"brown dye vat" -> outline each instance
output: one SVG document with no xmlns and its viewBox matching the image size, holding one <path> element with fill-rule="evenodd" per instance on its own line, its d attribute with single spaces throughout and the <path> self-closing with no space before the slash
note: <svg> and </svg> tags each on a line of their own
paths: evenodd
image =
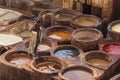
<svg viewBox="0 0 120 80">
<path fill-rule="evenodd" d="M 65 8 L 61 8 L 63 9 L 60 9 L 54 12 L 54 14 L 57 24 L 60 25 L 69 26 L 70 25 L 70 21 L 78 15 L 82 14 L 80 13 L 79 13 L 73 10 Z"/>
<path fill-rule="evenodd" d="M 120 74 L 117 74 L 117 75 L 111 78 L 110 80 L 120 80 Z"/>
<path fill-rule="evenodd" d="M 22 36 L 24 38 L 29 38 L 31 35 L 31 30 L 32 30 L 34 26 L 35 25 L 27 20 L 22 20 L 24 21 L 19 21 L 15 23 L 10 25 L 2 31 L 8 32 Z"/>
<path fill-rule="evenodd" d="M 16 52 L 18 51 L 14 52 L 12 52 L 7 55 L 5 56 L 7 57 L 5 57 L 8 62 L 16 65 L 25 65 L 30 63 L 32 58 L 31 59 L 31 55 L 30 57 L 27 52 L 21 51 Z"/>
<path fill-rule="evenodd" d="M 108 79 L 113 75 L 115 70 L 119 64 L 118 65 L 119 61 L 119 57 L 111 55 L 109 55 L 102 51 L 91 51 L 86 53 L 85 52 L 84 60 L 85 58 L 85 63 L 91 66 L 101 69 L 105 71 L 104 79 Z"/>
<path fill-rule="evenodd" d="M 18 80 L 18 79 L 22 80 L 29 79 L 27 80 L 32 80 L 33 77 L 30 75 L 35 73 L 29 68 L 29 66 L 30 62 L 31 64 L 32 59 L 32 55 L 31 54 L 27 54 L 29 53 L 25 51 L 17 51 L 14 49 L 12 49 L 8 51 L 1 55 L 0 59 L 1 61 L 0 62 L 0 66 L 1 66 L 0 70 L 2 70 L 1 73 L 2 77 L 0 77 L 4 79 L 2 80 Z M 28 60 L 30 61 L 28 63 L 16 65 L 16 64 L 9 62 L 12 60 L 16 58 L 21 58 L 19 57 L 27 59 Z M 23 60 L 22 62 L 24 62 Z M 13 76 L 15 77 L 12 77 Z M 27 77 L 28 76 L 30 77 Z"/>
<path fill-rule="evenodd" d="M 112 61 L 113 60 L 109 57 L 110 56 L 106 54 L 99 51 L 90 51 L 92 52 L 88 52 L 88 54 L 86 54 L 85 58 L 87 62 L 96 66 L 105 66 L 109 65 Z"/>
<path fill-rule="evenodd" d="M 110 38 L 114 41 L 115 41 L 119 42 L 120 36 L 120 30 L 119 32 L 120 28 L 119 29 L 120 25 L 118 24 L 120 24 L 120 20 L 118 20 L 111 22 L 108 26 L 108 34 Z"/>
<path fill-rule="evenodd" d="M 40 19 L 41 24 L 42 22 L 42 26 L 46 28 L 47 27 L 51 26 L 55 24 L 55 18 L 53 14 L 53 11 L 51 10 L 43 10 L 45 11 L 40 12 L 38 16 Z"/>
<path fill-rule="evenodd" d="M 66 68 L 59 72 L 59 80 L 101 80 L 99 79 L 103 77 L 101 76 L 105 73 L 103 72 L 105 71 L 97 69 L 83 64 L 81 65 L 74 65 L 66 67 Z"/>
<path fill-rule="evenodd" d="M 13 49 L 10 50 L 0 56 L 0 67 L 1 65 L 0 69 L 1 71 L 0 78 L 4 80 L 27 80 L 25 79 L 30 80 L 57 80 L 57 74 L 48 76 L 42 73 L 39 73 L 38 71 L 38 73 L 31 68 L 30 66 L 31 66 L 30 61 L 28 64 L 20 65 L 16 65 L 12 63 L 9 62 L 9 58 L 12 58 L 10 57 L 13 53 L 14 56 L 14 52 L 17 53 L 15 52 L 20 52 L 24 53 L 24 56 L 31 59 L 29 60 L 32 60 L 32 55 L 27 53 L 28 52 L 20 51 L 16 51 Z M 65 63 L 59 59 L 53 58 L 54 59 L 50 58 L 49 58 L 51 62 L 51 60 L 55 60 L 56 63 L 59 62 L 57 63 L 63 66 Z M 47 60 L 47 58 L 43 58 L 46 60 Z M 41 58 L 40 62 L 42 60 Z M 20 55 L 19 53 L 18 55 Z M 13 76 L 15 77 L 12 77 Z"/>
<path fill-rule="evenodd" d="M 64 66 L 64 65 L 61 59 L 55 57 L 45 56 L 47 57 L 42 57 L 34 60 L 32 63 L 31 68 L 35 71 L 39 73 L 45 74 L 48 75 L 57 74 Z"/>
<path fill-rule="evenodd" d="M 99 18 L 95 16 L 91 15 L 88 15 L 84 14 L 86 15 L 82 15 L 75 17 L 77 18 L 72 19 L 70 25 L 74 28 L 95 28 L 101 30 L 102 30 L 102 20 Z"/>
<path fill-rule="evenodd" d="M 46 32 L 45 35 L 47 38 L 48 39 L 54 41 L 55 41 L 59 44 L 65 44 L 63 43 L 68 44 L 70 43 L 70 39 L 71 35 L 73 29 L 70 28 L 66 26 L 62 26 L 54 25 L 56 26 L 52 26 L 46 29 L 45 32 Z"/>
<path fill-rule="evenodd" d="M 99 42 L 101 42 L 101 41 L 103 37 L 102 33 L 98 30 L 90 28 L 83 28 L 75 30 L 72 34 L 72 41 L 71 42 L 72 44 L 81 48 L 85 51 L 93 50 L 97 49 Z"/>
</svg>

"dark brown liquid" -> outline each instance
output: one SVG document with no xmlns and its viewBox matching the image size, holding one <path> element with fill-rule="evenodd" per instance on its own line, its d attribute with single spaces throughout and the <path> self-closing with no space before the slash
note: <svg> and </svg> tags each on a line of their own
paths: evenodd
<svg viewBox="0 0 120 80">
<path fill-rule="evenodd" d="M 61 69 L 61 65 L 57 63 L 53 62 L 44 62 L 39 64 L 38 63 L 37 68 L 38 70 L 45 73 L 50 73 L 58 71 Z"/>
<path fill-rule="evenodd" d="M 63 76 L 69 80 L 93 80 L 93 78 L 92 74 L 88 72 L 83 70 L 75 69 L 76 70 L 71 70 L 64 73 Z"/>
</svg>

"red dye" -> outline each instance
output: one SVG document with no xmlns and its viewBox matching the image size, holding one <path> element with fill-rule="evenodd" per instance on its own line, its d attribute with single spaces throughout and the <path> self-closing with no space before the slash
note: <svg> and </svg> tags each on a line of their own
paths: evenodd
<svg viewBox="0 0 120 80">
<path fill-rule="evenodd" d="M 120 45 L 118 44 L 108 44 L 104 46 L 103 45 L 103 50 L 108 53 L 111 54 L 120 55 Z"/>
</svg>

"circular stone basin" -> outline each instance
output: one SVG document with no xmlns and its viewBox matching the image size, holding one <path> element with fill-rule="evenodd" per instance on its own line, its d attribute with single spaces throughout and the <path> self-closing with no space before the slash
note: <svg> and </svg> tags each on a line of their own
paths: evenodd
<svg viewBox="0 0 120 80">
<path fill-rule="evenodd" d="M 63 46 L 59 47 L 58 49 L 56 49 L 55 53 L 55 57 L 57 57 L 65 59 L 75 58 L 75 57 L 79 56 L 80 53 L 79 53 L 78 49 L 74 48 L 76 47 L 68 46 Z"/>
<path fill-rule="evenodd" d="M 92 52 L 88 52 L 87 56 L 86 54 L 85 57 L 86 61 L 90 64 L 92 64 L 96 66 L 106 66 L 110 64 L 111 62 L 112 61 L 108 55 L 102 52 L 96 51 L 90 51 Z"/>
<path fill-rule="evenodd" d="M 80 66 L 81 67 L 73 67 L 67 68 L 63 71 L 62 75 L 64 79 L 65 80 L 94 80 L 93 75 L 92 69 L 91 71 L 89 68 L 88 68 Z"/>
<path fill-rule="evenodd" d="M 75 15 L 67 14 L 58 14 L 55 16 L 57 20 L 64 21 L 70 21 L 74 16 Z"/>
<path fill-rule="evenodd" d="M 59 58 L 52 57 L 48 56 L 50 57 L 47 56 L 45 57 L 41 57 L 37 59 L 34 60 L 31 67 L 36 71 L 41 73 L 50 74 L 56 73 L 60 70 L 61 70 L 62 67 L 61 60 L 57 59 Z"/>
<path fill-rule="evenodd" d="M 38 45 L 37 51 L 47 51 L 51 49 L 51 47 L 50 43 L 46 42 L 43 41 L 43 42 Z"/>
<path fill-rule="evenodd" d="M 73 33 L 72 37 L 76 39 L 77 41 L 81 41 L 85 42 L 97 40 L 100 38 L 101 34 L 100 33 L 102 32 L 95 30 L 97 29 L 90 29 L 82 28 L 84 29 L 79 29 L 74 32 Z"/>
<path fill-rule="evenodd" d="M 0 45 L 3 46 L 8 46 L 16 44 L 23 41 L 24 40 L 20 37 L 15 35 L 9 34 L 0 34 Z"/>
<path fill-rule="evenodd" d="M 28 54 L 27 52 L 20 51 L 17 51 L 9 53 L 6 57 L 6 60 L 11 63 L 17 65 L 25 65 L 30 63 L 32 59 L 33 58 L 29 55 Z"/>
<path fill-rule="evenodd" d="M 69 38 L 70 38 L 71 34 L 71 31 L 69 29 L 62 27 L 52 27 L 48 29 L 47 34 L 48 37 L 53 39 L 60 40 L 65 40 Z"/>
<path fill-rule="evenodd" d="M 75 19 L 74 18 L 74 22 L 73 20 L 74 24 L 86 27 L 90 27 L 97 26 L 99 23 L 100 25 L 101 20 L 97 17 L 92 15 L 82 15 L 80 16 Z"/>
<path fill-rule="evenodd" d="M 120 55 L 120 44 L 107 44 L 102 47 L 104 49 L 102 50 L 109 54 Z"/>
</svg>

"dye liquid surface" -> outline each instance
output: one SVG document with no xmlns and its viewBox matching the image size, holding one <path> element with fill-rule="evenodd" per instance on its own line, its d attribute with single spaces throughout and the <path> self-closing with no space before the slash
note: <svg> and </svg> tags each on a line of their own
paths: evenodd
<svg viewBox="0 0 120 80">
<path fill-rule="evenodd" d="M 14 58 L 9 62 L 17 65 L 21 65 L 28 64 L 30 63 L 30 59 L 29 58 L 21 57 L 18 57 Z"/>
<path fill-rule="evenodd" d="M 97 39 L 98 38 L 97 34 L 95 34 L 91 32 L 87 31 L 89 32 L 81 31 L 78 32 L 73 36 L 77 38 L 77 40 L 82 41 L 92 41 Z"/>
<path fill-rule="evenodd" d="M 50 49 L 51 47 L 49 45 L 45 44 L 40 44 L 37 49 L 39 51 L 46 51 Z"/>
<path fill-rule="evenodd" d="M 112 26 L 112 30 L 118 32 L 120 32 L 120 23 L 118 24 L 116 24 Z"/>
<path fill-rule="evenodd" d="M 92 58 L 88 60 L 88 62 L 93 64 L 96 65 L 101 66 L 105 66 L 109 64 L 110 64 L 110 62 L 104 59 L 100 58 Z"/>
<path fill-rule="evenodd" d="M 94 26 L 99 23 L 98 22 L 96 19 L 87 17 L 82 17 L 84 18 L 79 18 L 74 21 L 75 23 L 79 25 L 88 27 L 90 26 Z"/>
<path fill-rule="evenodd" d="M 64 40 L 70 38 L 71 34 L 69 31 L 54 31 L 52 32 L 48 35 L 50 38 L 61 40 Z"/>
<path fill-rule="evenodd" d="M 64 59 L 76 57 L 80 54 L 79 53 L 76 49 L 62 49 L 60 50 L 59 50 L 55 52 L 55 56 L 60 58 L 64 58 Z"/>
<path fill-rule="evenodd" d="M 90 40 L 94 40 L 94 38 L 90 36 L 82 36 L 77 39 L 84 41 L 83 40 L 87 41 Z"/>
<path fill-rule="evenodd" d="M 56 14 L 56 18 L 59 20 L 64 21 L 70 21 L 73 17 L 73 15 L 67 14 L 59 14 L 57 16 Z"/>
<path fill-rule="evenodd" d="M 109 54 L 120 55 L 120 45 L 118 44 L 108 44 L 104 46 L 103 45 L 103 50 L 107 53 Z"/>
<path fill-rule="evenodd" d="M 88 72 L 83 70 L 78 70 L 80 69 L 76 70 L 78 69 L 74 70 L 71 70 L 64 73 L 63 72 L 63 76 L 69 80 L 93 80 L 93 78 L 92 74 Z"/>
<path fill-rule="evenodd" d="M 41 62 L 43 63 L 39 63 L 36 68 L 40 71 L 46 73 L 50 73 L 58 71 L 61 69 L 61 65 L 57 63 L 53 62 Z"/>
</svg>

